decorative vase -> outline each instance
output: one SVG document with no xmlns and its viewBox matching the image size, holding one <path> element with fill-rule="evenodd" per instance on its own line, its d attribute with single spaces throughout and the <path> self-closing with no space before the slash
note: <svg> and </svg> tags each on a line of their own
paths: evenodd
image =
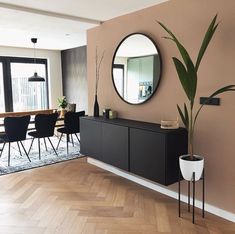
<svg viewBox="0 0 235 234">
<path fill-rule="evenodd" d="M 95 95 L 94 109 L 93 117 L 94 116 L 95 117 L 99 117 L 99 106 L 97 98 L 97 95 Z"/>
<path fill-rule="evenodd" d="M 66 109 L 62 108 L 60 111 L 60 118 L 64 118 L 65 115 L 67 111 Z"/>
<path fill-rule="evenodd" d="M 197 155 L 193 155 L 194 160 L 189 160 L 189 155 L 183 155 L 179 157 L 179 161 L 181 173 L 184 179 L 188 181 L 192 181 L 193 172 L 195 172 L 195 181 L 199 180 L 201 177 L 203 171 L 204 165 L 204 158 L 201 156 Z"/>
</svg>

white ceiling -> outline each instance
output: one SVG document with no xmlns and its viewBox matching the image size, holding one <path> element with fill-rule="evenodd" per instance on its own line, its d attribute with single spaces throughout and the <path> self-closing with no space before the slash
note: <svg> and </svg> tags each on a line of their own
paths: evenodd
<svg viewBox="0 0 235 234">
<path fill-rule="evenodd" d="M 30 38 L 34 37 L 38 38 L 38 42 L 36 48 L 61 50 L 81 46 L 86 44 L 86 30 L 99 25 L 99 21 L 105 21 L 115 17 L 139 10 L 151 6 L 167 1 L 168 0 L 40 0 L 2 0 L 0 3 L 0 45 L 5 46 L 26 47 L 33 48 Z"/>
<path fill-rule="evenodd" d="M 149 55 L 158 54 L 158 52 L 155 46 L 152 41 L 148 38 L 141 34 L 134 34 L 125 39 L 120 46 L 117 51 L 116 56 L 121 57 L 128 57 L 126 58 L 135 57 L 145 56 Z"/>
</svg>

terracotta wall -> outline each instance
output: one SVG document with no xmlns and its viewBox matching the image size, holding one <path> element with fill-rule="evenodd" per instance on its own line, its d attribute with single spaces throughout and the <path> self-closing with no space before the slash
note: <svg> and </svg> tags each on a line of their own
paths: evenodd
<svg viewBox="0 0 235 234">
<path fill-rule="evenodd" d="M 200 96 L 206 96 L 216 89 L 227 84 L 235 84 L 235 0 L 226 0 L 226 2 L 219 0 L 171 0 L 165 3 L 130 14 L 113 19 L 104 23 L 100 26 L 92 29 L 88 31 L 88 49 L 87 53 L 88 68 L 89 114 L 92 114 L 93 110 L 95 79 L 95 48 L 98 47 L 99 52 L 105 51 L 105 56 L 101 67 L 98 93 L 98 97 L 101 110 L 106 107 L 108 107 L 118 111 L 120 117 L 151 122 L 159 122 L 163 118 L 173 118 L 177 117 L 176 103 L 182 104 L 185 99 L 185 97 L 177 77 L 176 72 L 171 59 L 172 56 L 179 56 L 174 44 L 171 42 L 162 38 L 166 34 L 163 30 L 155 21 L 160 20 L 175 32 L 195 59 L 203 36 L 213 16 L 218 12 L 218 17 L 221 22 L 215 35 L 202 62 L 199 72 L 198 90 L 197 97 L 197 105 Z M 195 152 L 205 156 L 206 164 L 206 199 L 207 203 L 231 212 L 235 214 L 235 98 L 235 93 L 221 95 L 221 106 L 208 106 L 204 108 L 198 121 L 195 140 Z M 111 65 L 112 59 L 115 49 L 124 36 L 134 32 L 140 32 L 145 33 L 152 37 L 157 43 L 161 51 L 163 62 L 163 70 L 162 79 L 157 92 L 151 100 L 145 104 L 139 105 L 129 105 L 122 101 L 115 92 L 112 81 L 111 70 Z M 176 191 L 176 185 L 170 187 Z"/>
</svg>

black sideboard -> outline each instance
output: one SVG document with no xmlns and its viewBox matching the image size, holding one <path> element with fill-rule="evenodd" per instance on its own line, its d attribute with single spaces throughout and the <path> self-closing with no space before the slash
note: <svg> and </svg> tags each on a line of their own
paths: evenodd
<svg viewBox="0 0 235 234">
<path fill-rule="evenodd" d="M 178 161 L 179 156 L 187 153 L 187 132 L 185 128 L 171 129 L 161 129 L 159 124 L 123 119 L 119 119 L 111 120 L 100 117 L 82 117 L 80 120 L 80 129 L 81 147 L 80 152 L 85 155 L 96 159 L 124 170 L 164 185 L 169 185 L 178 181 L 179 162 Z"/>
</svg>

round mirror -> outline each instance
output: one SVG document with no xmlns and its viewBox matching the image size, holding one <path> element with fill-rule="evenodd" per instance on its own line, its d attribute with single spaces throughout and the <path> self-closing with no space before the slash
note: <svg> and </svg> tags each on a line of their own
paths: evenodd
<svg viewBox="0 0 235 234">
<path fill-rule="evenodd" d="M 159 50 L 157 46 L 151 38 L 141 33 L 137 33 L 126 36 L 119 45 L 116 50 L 113 58 L 112 69 L 112 73 L 114 86 L 119 96 L 126 102 L 130 104 L 140 104 L 145 102 L 151 98 L 156 91 L 160 81 L 161 71 L 161 58 Z"/>
</svg>

